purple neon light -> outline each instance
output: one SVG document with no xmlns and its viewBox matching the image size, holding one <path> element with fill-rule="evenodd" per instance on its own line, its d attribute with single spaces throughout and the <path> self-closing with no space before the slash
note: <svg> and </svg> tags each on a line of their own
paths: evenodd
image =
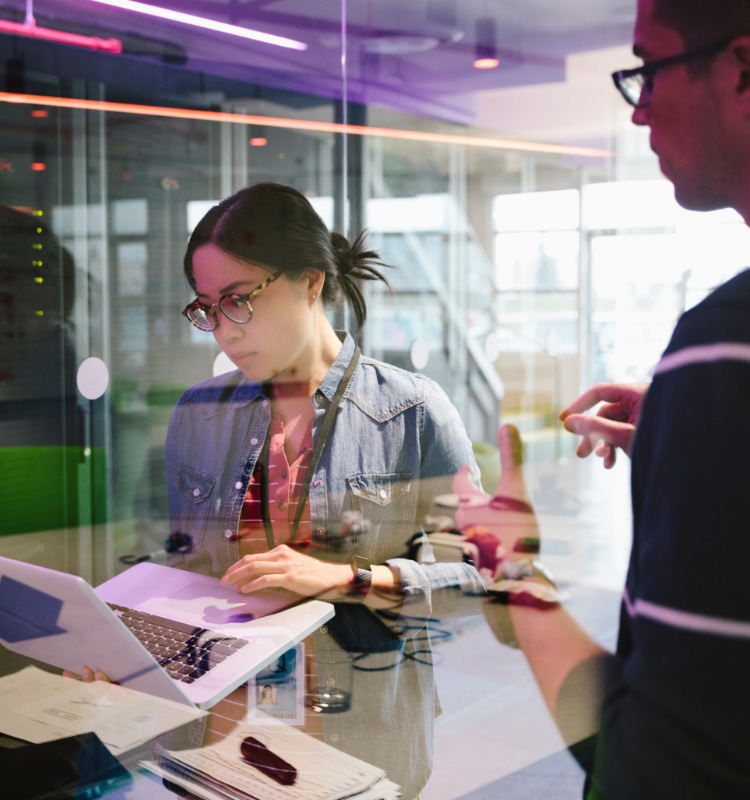
<svg viewBox="0 0 750 800">
<path fill-rule="evenodd" d="M 283 47 L 299 50 L 307 50 L 308 44 L 286 38 L 200 17 L 194 15 L 150 5 L 132 0 L 91 0 L 96 2 L 122 9 L 133 11 L 211 30 Z"/>
</svg>

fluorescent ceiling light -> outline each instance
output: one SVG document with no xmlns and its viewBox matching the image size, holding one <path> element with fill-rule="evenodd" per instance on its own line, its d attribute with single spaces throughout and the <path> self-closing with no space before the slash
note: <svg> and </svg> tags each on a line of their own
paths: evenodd
<svg viewBox="0 0 750 800">
<path fill-rule="evenodd" d="M 282 47 L 299 50 L 306 50 L 308 45 L 302 42 L 225 23 L 220 22 L 177 11 L 150 5 L 132 0 L 92 0 L 92 1 L 118 8 L 146 14 L 164 19 L 194 26 Z"/>
</svg>

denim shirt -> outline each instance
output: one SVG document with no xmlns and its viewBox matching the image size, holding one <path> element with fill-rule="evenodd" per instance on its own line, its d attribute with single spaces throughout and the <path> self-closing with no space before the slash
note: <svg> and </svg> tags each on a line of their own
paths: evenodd
<svg viewBox="0 0 750 800">
<path fill-rule="evenodd" d="M 387 563 L 398 575 L 404 596 L 400 617 L 389 623 L 400 638 L 394 649 L 357 656 L 324 626 L 313 635 L 317 677 L 320 685 L 351 685 L 352 707 L 344 713 L 322 715 L 326 742 L 385 769 L 389 777 L 401 785 L 404 799 L 416 796 L 431 773 L 434 717 L 439 711 L 431 659 L 429 618 L 454 613 L 480 613 L 477 598 L 486 588 L 475 568 L 462 562 L 422 565 L 404 557 L 434 497 L 451 491 L 452 476 L 465 463 L 475 464 L 471 446 L 457 412 L 439 386 L 431 379 L 361 356 L 337 412 L 337 417 L 313 474 L 309 495 L 312 530 L 311 552 L 331 560 L 347 560 L 356 553 L 376 564 Z M 197 384 L 183 395 L 172 414 L 166 445 L 171 531 L 190 535 L 194 551 L 170 559 L 171 564 L 218 577 L 239 559 L 237 533 L 243 500 L 270 423 L 270 405 L 259 384 L 250 382 L 238 371 Z M 313 442 L 354 351 L 355 342 L 341 333 L 343 348 L 313 397 Z M 345 512 L 361 513 L 365 533 L 342 549 L 334 549 Z M 194 726 L 192 746 L 200 745 L 202 726 Z"/>
<path fill-rule="evenodd" d="M 472 448 L 459 415 L 440 387 L 430 378 L 361 356 L 337 413 L 337 417 L 314 472 L 308 495 L 312 525 L 312 551 L 332 560 L 348 560 L 355 553 L 376 564 L 388 563 L 399 575 L 410 616 L 430 617 L 432 589 L 460 585 L 469 593 L 483 593 L 484 586 L 476 571 L 464 564 L 444 564 L 425 567 L 403 558 L 434 497 L 451 491 L 452 476 L 465 462 L 476 468 Z M 193 552 L 170 563 L 219 577 L 240 558 L 236 535 L 244 497 L 270 424 L 270 405 L 259 383 L 251 383 L 238 371 L 204 381 L 188 390 L 179 401 L 170 420 L 166 449 L 171 531 L 191 536 Z M 313 442 L 353 353 L 356 342 L 346 333 L 341 351 L 314 396 Z M 329 545 L 338 538 L 345 512 L 359 512 L 365 524 L 365 534 L 336 553 Z"/>
</svg>

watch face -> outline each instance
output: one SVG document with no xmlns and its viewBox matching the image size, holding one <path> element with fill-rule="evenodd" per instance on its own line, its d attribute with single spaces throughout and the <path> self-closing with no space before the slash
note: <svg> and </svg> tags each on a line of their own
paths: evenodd
<svg viewBox="0 0 750 800">
<path fill-rule="evenodd" d="M 364 595 L 368 593 L 372 582 L 372 572 L 364 569 L 358 569 L 354 576 L 350 591 L 350 595 Z"/>
</svg>

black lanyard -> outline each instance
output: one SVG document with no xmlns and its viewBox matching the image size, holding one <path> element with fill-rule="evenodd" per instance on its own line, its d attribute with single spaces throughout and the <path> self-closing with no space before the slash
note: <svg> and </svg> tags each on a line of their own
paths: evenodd
<svg viewBox="0 0 750 800">
<path fill-rule="evenodd" d="M 323 422 L 315 442 L 305 478 L 297 503 L 295 517 L 290 529 L 290 543 L 294 542 L 299 523 L 304 509 L 313 475 L 331 429 L 334 423 L 338 407 L 348 386 L 359 359 L 360 353 L 359 347 L 355 345 L 355 350 L 328 408 L 324 416 Z M 268 484 L 268 466 L 270 439 L 270 425 L 260 457 L 261 461 L 261 508 L 267 543 L 269 550 L 276 546 L 270 519 Z"/>
</svg>

